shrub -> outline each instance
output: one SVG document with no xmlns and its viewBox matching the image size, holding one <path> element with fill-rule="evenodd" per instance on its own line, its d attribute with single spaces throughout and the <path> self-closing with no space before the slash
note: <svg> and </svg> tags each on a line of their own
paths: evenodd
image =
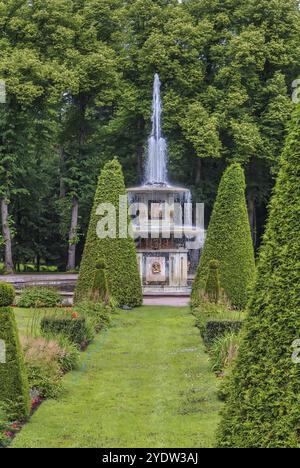
<svg viewBox="0 0 300 468">
<path fill-rule="evenodd" d="M 10 284 L 5 282 L 0 282 L 0 307 L 5 307 L 10 306 L 13 304 L 15 297 L 15 291 L 14 287 Z"/>
<path fill-rule="evenodd" d="M 196 318 L 196 325 L 199 329 L 202 337 L 206 346 L 210 348 L 215 340 L 222 337 L 229 332 L 237 333 L 241 330 L 245 316 L 245 312 L 233 310 L 228 308 L 228 305 L 221 302 L 217 303 L 211 303 L 207 300 L 192 311 Z"/>
<path fill-rule="evenodd" d="M 7 411 L 7 405 L 2 402 L 0 402 L 0 448 L 5 448 L 9 445 L 10 441 L 11 440 L 9 435 L 10 433 L 11 423 L 8 418 Z"/>
<path fill-rule="evenodd" d="M 59 356 L 57 361 L 62 371 L 65 373 L 79 368 L 80 362 L 80 354 L 77 346 L 73 343 L 66 337 L 63 335 L 59 335 L 55 338 L 57 339 L 62 352 Z"/>
<path fill-rule="evenodd" d="M 194 283 L 192 294 L 192 301 L 197 304 L 201 302 L 201 296 L 205 290 L 205 285 L 208 274 L 209 265 L 211 260 L 219 261 L 220 281 L 221 286 L 230 302 L 235 307 L 241 309 L 245 307 L 248 297 L 248 292 L 253 282 L 255 273 L 255 266 L 254 253 L 245 196 L 245 180 L 244 173 L 240 165 L 235 163 L 226 170 L 221 181 L 208 230 L 207 237 Z"/>
<path fill-rule="evenodd" d="M 93 331 L 87 323 L 86 317 L 80 317 L 76 312 L 72 311 L 62 311 L 60 310 L 48 316 L 43 317 L 41 321 L 41 328 L 42 334 L 46 335 L 63 335 L 69 339 L 73 343 L 77 345 L 82 348 L 86 347 L 88 343 L 92 341 L 93 337 Z"/>
<path fill-rule="evenodd" d="M 75 309 L 80 315 L 85 317 L 87 320 L 91 321 L 95 329 L 96 333 L 97 333 L 101 330 L 109 327 L 111 322 L 111 315 L 113 311 L 111 307 L 104 304 L 100 302 L 88 301 L 83 301 L 76 306 Z"/>
<path fill-rule="evenodd" d="M 6 363 L 0 363 L 0 401 L 4 402 L 12 401 L 19 402 L 17 417 L 20 421 L 26 419 L 29 415 L 30 408 L 29 389 L 28 380 L 25 368 L 23 356 L 19 340 L 17 327 L 14 314 L 13 309 L 8 307 L 0 307 L 0 338 L 5 344 Z"/>
<path fill-rule="evenodd" d="M 39 308 L 50 308 L 55 307 L 60 304 L 61 300 L 60 296 L 57 290 L 53 288 L 37 287 L 27 287 L 22 291 L 21 296 L 18 301 L 18 306 L 21 307 L 28 308 L 32 307 Z"/>
<path fill-rule="evenodd" d="M 260 254 L 257 278 L 253 295 L 249 304 L 249 315 L 243 333 L 243 338 L 235 365 L 229 382 L 227 403 L 224 409 L 223 416 L 218 433 L 218 446 L 237 448 L 300 448 L 299 400 L 300 390 L 300 366 L 292 362 L 292 344 L 300 332 L 300 277 L 299 273 L 300 257 L 299 221 L 300 215 L 300 108 L 298 105 L 292 120 L 284 152 L 281 158 L 279 174 L 271 201 L 269 218 Z"/>
<path fill-rule="evenodd" d="M 225 334 L 225 335 L 214 340 L 210 351 L 212 366 L 212 370 L 219 373 L 224 371 L 231 366 L 237 355 L 241 340 L 241 334 L 237 333 L 230 332 Z"/>
<path fill-rule="evenodd" d="M 119 195 L 127 196 L 122 169 L 118 161 L 115 159 L 106 164 L 100 175 L 99 181 L 95 196 L 83 257 L 81 263 L 78 281 L 75 292 L 75 302 L 76 304 L 88 298 L 93 288 L 95 277 L 97 263 L 99 259 L 104 259 L 107 266 L 107 275 L 109 290 L 119 305 L 138 306 L 142 304 L 142 292 L 141 281 L 138 269 L 136 251 L 134 241 L 129 235 L 125 238 L 120 238 L 118 222 L 116 228 L 116 238 L 110 238 L 100 239 L 97 235 L 97 226 L 100 218 L 97 214 L 97 209 L 100 203 L 111 203 L 116 209 L 117 220 L 119 217 Z"/>
<path fill-rule="evenodd" d="M 38 357 L 34 359 L 28 359 L 26 363 L 30 387 L 33 392 L 39 395 L 40 398 L 45 398 L 54 399 L 59 397 L 63 391 L 63 387 L 61 379 L 63 374 L 58 363 L 54 361 L 48 361 Z"/>
<path fill-rule="evenodd" d="M 235 334 L 239 333 L 242 327 L 243 323 L 242 321 L 232 320 L 218 320 L 220 321 L 214 320 L 216 321 L 207 321 L 205 326 L 201 333 L 201 335 L 204 341 L 205 345 L 209 348 L 213 345 L 216 340 L 221 338 L 225 336 L 226 334 L 231 333 Z"/>
<path fill-rule="evenodd" d="M 206 285 L 206 294 L 209 300 L 212 302 L 218 303 L 220 296 L 220 289 L 219 268 L 219 264 L 217 261 L 213 260 L 209 262 L 209 271 L 207 280 Z"/>
<path fill-rule="evenodd" d="M 58 363 L 62 372 L 67 372 L 78 367 L 80 354 L 76 346 L 70 342 L 65 336 L 61 335 L 51 336 L 34 338 L 30 337 L 22 338 L 21 342 L 26 362 L 33 362 L 37 359 L 42 360 L 46 363 L 54 362 Z"/>
</svg>

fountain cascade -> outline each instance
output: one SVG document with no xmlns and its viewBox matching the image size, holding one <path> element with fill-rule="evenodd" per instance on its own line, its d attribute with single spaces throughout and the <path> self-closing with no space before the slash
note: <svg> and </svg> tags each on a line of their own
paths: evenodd
<svg viewBox="0 0 300 468">
<path fill-rule="evenodd" d="M 143 186 L 128 189 L 128 194 L 132 217 L 132 227 L 137 249 L 138 263 L 144 290 L 144 294 L 185 294 L 190 292 L 192 280 L 196 270 L 205 238 L 205 231 L 201 228 L 193 226 L 192 196 L 189 190 L 171 185 L 168 179 L 168 146 L 162 132 L 162 103 L 160 93 L 161 82 L 157 73 L 154 78 L 153 95 L 152 122 L 152 131 L 148 141 L 148 147 Z"/>
</svg>

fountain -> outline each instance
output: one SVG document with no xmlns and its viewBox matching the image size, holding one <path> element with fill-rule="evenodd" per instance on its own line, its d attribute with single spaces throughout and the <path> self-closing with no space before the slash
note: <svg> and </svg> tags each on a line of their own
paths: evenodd
<svg viewBox="0 0 300 468">
<path fill-rule="evenodd" d="M 204 229 L 193 226 L 192 196 L 189 190 L 181 187 L 176 187 L 169 183 L 168 176 L 168 146 L 162 132 L 162 104 L 160 92 L 161 83 L 157 73 L 154 78 L 152 116 L 152 130 L 148 142 L 148 146 L 144 182 L 142 186 L 128 189 L 129 203 L 131 207 L 132 227 L 137 249 L 139 269 L 145 294 L 186 294 L 190 292 L 192 282 L 199 260 L 200 253 L 204 243 L 205 237 Z"/>
</svg>

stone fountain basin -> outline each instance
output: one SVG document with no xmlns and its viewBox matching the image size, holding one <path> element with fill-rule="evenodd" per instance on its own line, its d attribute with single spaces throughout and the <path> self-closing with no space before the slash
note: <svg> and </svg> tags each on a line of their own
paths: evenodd
<svg viewBox="0 0 300 468">
<path fill-rule="evenodd" d="M 133 231 L 135 236 L 139 237 L 140 236 L 144 236 L 148 234 L 152 235 L 157 234 L 157 235 L 162 234 L 171 234 L 180 238 L 186 236 L 191 237 L 195 237 L 201 235 L 205 236 L 205 232 L 203 229 L 193 226 L 183 226 L 170 224 L 156 223 L 150 220 L 149 224 L 141 225 L 132 225 Z"/>
<path fill-rule="evenodd" d="M 151 192 L 160 193 L 158 192 L 167 194 L 172 193 L 170 194 L 177 193 L 186 193 L 191 192 L 187 189 L 182 187 L 171 186 L 165 185 L 167 186 L 156 184 L 158 185 L 147 185 L 136 187 L 129 188 L 126 190 L 130 193 L 149 193 Z"/>
</svg>

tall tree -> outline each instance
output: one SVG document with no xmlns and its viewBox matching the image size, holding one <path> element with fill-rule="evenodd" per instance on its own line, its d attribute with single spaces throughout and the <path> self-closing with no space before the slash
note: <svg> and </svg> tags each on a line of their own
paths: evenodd
<svg viewBox="0 0 300 468">
<path fill-rule="evenodd" d="M 1 43 L 0 76 L 5 81 L 7 94 L 6 104 L 1 106 L 2 118 L 1 170 L 2 212 L 5 220 L 8 215 L 9 223 L 4 222 L 6 243 L 6 271 L 12 271 L 11 258 L 12 258 L 10 225 L 22 216 L 21 211 L 25 210 L 30 216 L 31 220 L 35 219 L 37 228 L 32 230 L 31 247 L 38 259 L 47 246 L 41 246 L 41 233 L 38 227 L 39 221 L 35 207 L 31 203 L 31 211 L 25 209 L 29 198 L 36 189 L 36 184 L 30 185 L 33 180 L 32 171 L 40 170 L 39 174 L 35 173 L 37 180 L 46 179 L 41 162 L 45 158 L 51 159 L 53 155 L 55 129 L 52 124 L 54 104 L 64 88 L 66 79 L 69 74 L 65 67 L 59 63 L 59 54 L 68 44 L 68 31 L 66 26 L 70 17 L 70 0 L 62 0 L 26 2 L 11 0 L 1 8 Z M 9 214 L 10 207 L 17 212 Z M 24 238 L 24 231 L 18 237 Z M 44 209 L 39 206 L 38 213 Z M 37 197 L 37 203 L 42 200 Z"/>
<path fill-rule="evenodd" d="M 94 200 L 86 242 L 75 293 L 76 303 L 91 295 L 97 270 L 98 260 L 105 260 L 107 267 L 109 287 L 110 292 L 119 305 L 138 306 L 142 304 L 142 290 L 140 277 L 138 269 L 134 240 L 129 236 L 127 228 L 128 215 L 127 207 L 120 206 L 120 196 L 127 196 L 121 164 L 115 159 L 106 164 L 100 175 Z M 120 227 L 125 214 L 126 226 Z M 99 223 L 103 229 L 99 233 Z M 113 210 L 108 213 L 108 209 Z M 125 227 L 126 231 L 122 232 Z"/>
<path fill-rule="evenodd" d="M 220 283 L 227 297 L 233 306 L 242 309 L 246 306 L 249 289 L 253 284 L 255 272 L 255 263 L 253 247 L 251 237 L 245 197 L 245 179 L 243 170 L 238 163 L 232 163 L 225 172 L 221 181 L 209 226 L 206 240 L 193 287 L 192 298 L 195 303 L 201 302 L 201 296 L 205 291 L 205 287 L 209 273 L 209 269 L 211 261 L 219 261 Z"/>
<path fill-rule="evenodd" d="M 299 417 L 300 367 L 292 359 L 292 344 L 299 337 L 300 323 L 300 298 L 299 294 L 300 282 L 299 272 L 300 258 L 299 220 L 300 210 L 300 107 L 294 113 L 285 149 L 282 156 L 278 178 L 270 206 L 270 214 L 261 252 L 255 289 L 249 305 L 249 316 L 245 328 L 243 340 L 229 386 L 229 395 L 219 432 L 218 442 L 221 447 L 259 448 L 299 448 Z"/>
<path fill-rule="evenodd" d="M 80 203 L 86 197 L 87 189 L 86 184 L 90 178 L 95 186 L 100 163 L 97 153 L 98 144 L 95 144 L 94 136 L 98 126 L 105 126 L 111 115 L 111 108 L 114 102 L 118 78 L 115 53 L 99 37 L 97 28 L 103 26 L 97 22 L 95 26 L 95 17 L 90 16 L 91 3 L 74 3 L 74 14 L 77 18 L 73 45 L 73 49 L 66 55 L 66 63 L 73 72 L 77 82 L 77 88 L 66 94 L 62 109 L 60 144 L 61 163 L 61 178 L 63 185 L 61 195 L 71 207 L 71 218 L 68 237 L 69 246 L 68 251 L 67 270 L 74 270 L 76 265 L 76 246 L 79 240 L 78 234 L 79 230 L 78 226 Z"/>
</svg>

